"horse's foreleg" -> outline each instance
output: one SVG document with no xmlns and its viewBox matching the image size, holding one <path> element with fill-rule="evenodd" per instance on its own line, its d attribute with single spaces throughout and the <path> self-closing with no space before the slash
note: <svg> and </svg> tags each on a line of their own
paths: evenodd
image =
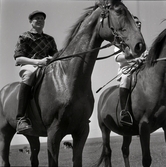
<svg viewBox="0 0 166 167">
<path fill-rule="evenodd" d="M 165 141 L 166 143 L 166 122 L 163 127 L 161 128 L 163 128 Z"/>
<path fill-rule="evenodd" d="M 81 126 L 80 130 L 73 134 L 72 133 L 73 141 L 73 167 L 82 167 L 82 154 L 85 143 L 89 133 L 89 123 L 86 124 Z"/>
<path fill-rule="evenodd" d="M 164 132 L 165 143 L 166 142 L 166 121 L 164 122 L 162 127 Z M 165 119 L 166 120 L 166 119 Z"/>
<path fill-rule="evenodd" d="M 0 133 L 0 166 L 3 167 L 10 167 L 9 157 L 10 145 L 12 139 L 14 135 L 15 131 L 10 127 L 8 128 L 3 128 L 3 131 L 1 128 Z"/>
<path fill-rule="evenodd" d="M 130 167 L 129 158 L 129 147 L 131 143 L 132 137 L 133 136 L 123 136 L 123 140 L 122 149 L 121 147 L 122 151 L 125 165 L 125 167 Z"/>
<path fill-rule="evenodd" d="M 40 144 L 39 137 L 30 136 L 26 136 L 26 137 L 29 142 L 31 150 L 31 154 L 30 158 L 32 167 L 38 167 L 39 165 L 38 155 L 40 150 Z"/>
<path fill-rule="evenodd" d="M 50 130 L 48 132 L 47 148 L 48 150 L 48 162 L 50 167 L 58 167 L 58 159 L 59 155 L 60 143 L 63 137 L 64 137 L 63 133 L 63 129 L 57 128 L 56 127 L 58 126 L 54 126 L 54 128 L 50 128 Z"/>
<path fill-rule="evenodd" d="M 150 130 L 148 122 L 149 121 L 145 118 L 143 118 L 140 123 L 139 126 L 140 139 L 142 151 L 142 157 L 143 155 L 142 161 L 143 167 L 150 167 L 152 160 L 150 153 Z"/>
</svg>

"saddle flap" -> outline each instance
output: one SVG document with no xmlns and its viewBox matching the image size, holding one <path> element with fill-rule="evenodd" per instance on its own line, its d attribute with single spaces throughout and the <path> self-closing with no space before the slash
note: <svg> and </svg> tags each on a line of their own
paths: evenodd
<svg viewBox="0 0 166 167">
<path fill-rule="evenodd" d="M 31 93 L 32 95 L 32 98 L 35 93 L 38 87 L 41 83 L 43 79 L 45 72 L 46 67 L 41 67 L 43 68 L 39 67 L 36 71 L 35 74 L 36 72 L 34 82 L 31 92 L 33 93 Z"/>
<path fill-rule="evenodd" d="M 38 108 L 34 98 L 32 99 L 31 99 L 30 103 L 27 108 L 27 117 L 30 118 L 32 126 L 32 131 L 28 132 L 28 135 L 37 136 L 41 136 L 46 137 L 47 135 L 46 127 L 45 127 L 43 122 L 41 118 L 40 111 L 40 109 Z M 26 132 L 25 134 L 27 134 Z"/>
</svg>

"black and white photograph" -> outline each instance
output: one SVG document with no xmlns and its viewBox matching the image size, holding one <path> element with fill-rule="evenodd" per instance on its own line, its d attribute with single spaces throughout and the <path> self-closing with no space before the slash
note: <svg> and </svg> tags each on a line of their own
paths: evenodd
<svg viewBox="0 0 166 167">
<path fill-rule="evenodd" d="M 160 0 L 0 0 L 0 167 L 79 167 L 164 167 L 166 163 L 166 47 L 166 0 Z"/>
</svg>

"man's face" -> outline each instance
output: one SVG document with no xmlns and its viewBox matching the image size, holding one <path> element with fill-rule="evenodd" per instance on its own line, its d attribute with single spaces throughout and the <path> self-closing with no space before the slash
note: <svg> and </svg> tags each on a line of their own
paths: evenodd
<svg viewBox="0 0 166 167">
<path fill-rule="evenodd" d="M 45 20 L 43 15 L 41 14 L 36 14 L 32 19 L 30 22 L 32 26 L 34 29 L 38 29 L 42 30 L 44 28 Z"/>
</svg>

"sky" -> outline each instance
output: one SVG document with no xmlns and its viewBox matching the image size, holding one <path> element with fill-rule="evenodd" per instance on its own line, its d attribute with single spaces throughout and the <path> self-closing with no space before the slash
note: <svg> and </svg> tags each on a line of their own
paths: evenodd
<svg viewBox="0 0 166 167">
<path fill-rule="evenodd" d="M 0 67 L 0 89 L 7 84 L 16 81 L 20 81 L 18 73 L 20 68 L 15 66 L 15 61 L 13 57 L 16 43 L 20 34 L 30 29 L 31 28 L 28 20 L 28 16 L 32 11 L 37 10 L 41 10 L 46 13 L 47 16 L 45 25 L 44 32 L 54 37 L 56 42 L 59 49 L 63 48 L 63 44 L 68 33 L 68 32 L 72 26 L 83 13 L 85 8 L 89 7 L 94 5 L 97 0 L 91 1 L 90 0 L 84 1 L 79 0 L 75 1 L 67 0 L 0 0 Z M 165 22 L 161 23 L 163 19 L 166 19 L 166 1 L 145 1 L 123 0 L 124 3 L 132 14 L 138 16 L 142 23 L 142 32 L 146 43 L 148 48 L 152 45 L 151 44 L 155 38 L 166 26 Z M 96 62 L 92 76 L 92 88 L 94 93 L 95 101 L 95 105 L 93 113 L 91 118 L 89 138 L 94 137 L 101 137 L 101 133 L 98 125 L 97 118 L 97 112 L 96 108 L 99 96 L 103 91 L 106 87 L 114 85 L 119 83 L 115 80 L 112 82 L 98 93 L 96 92 L 100 87 L 104 85 L 114 77 L 115 77 L 117 73 L 118 65 L 114 61 L 114 57 L 108 59 L 99 61 Z M 16 135 L 12 141 L 12 145 L 27 143 L 26 139 L 21 135 Z M 99 56 L 106 56 L 113 53 L 114 48 L 112 47 L 107 49 L 106 49 L 99 52 Z M 41 142 L 46 141 L 46 138 L 41 138 Z M 70 136 L 68 136 L 64 139 L 70 139 Z M 104 42 L 103 45 L 107 43 L 108 42 Z"/>
</svg>

